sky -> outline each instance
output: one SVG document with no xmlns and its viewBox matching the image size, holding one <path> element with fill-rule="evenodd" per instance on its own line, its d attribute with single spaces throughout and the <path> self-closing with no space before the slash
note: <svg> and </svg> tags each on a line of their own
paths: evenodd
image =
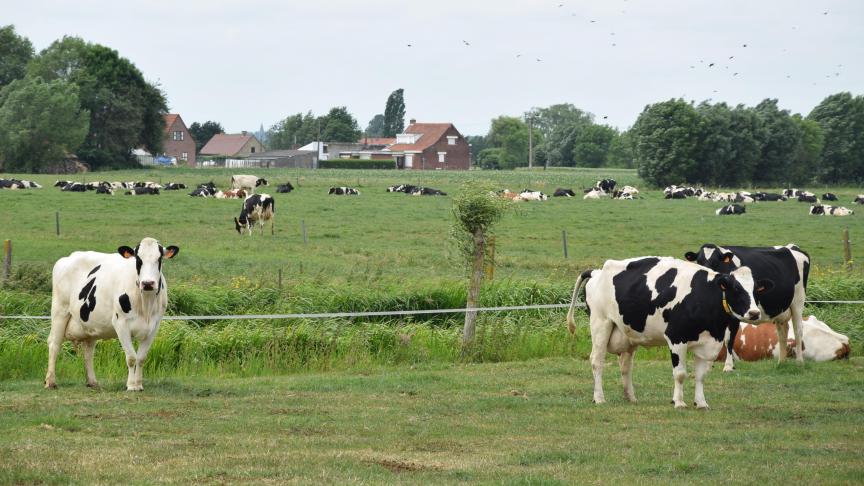
<svg viewBox="0 0 864 486">
<path fill-rule="evenodd" d="M 453 122 L 463 135 L 487 134 L 492 119 L 501 115 L 520 116 L 532 108 L 567 102 L 595 114 L 596 120 L 626 130 L 647 104 L 674 98 L 753 105 L 765 98 L 777 98 L 781 107 L 805 115 L 827 95 L 845 90 L 864 95 L 864 1 L 858 0 L 609 0 L 605 1 L 541 0 L 438 0 L 427 2 L 387 0 L 318 0 L 301 2 L 270 0 L 122 0 L 0 0 L 0 25 L 14 24 L 19 35 L 29 38 L 37 52 L 66 35 L 109 46 L 131 61 L 166 93 L 170 112 L 180 114 L 187 125 L 214 119 L 230 133 L 268 127 L 297 112 L 324 114 L 333 106 L 347 106 L 363 130 L 374 115 L 382 112 L 392 90 L 403 88 L 407 117 L 423 122 Z"/>
</svg>

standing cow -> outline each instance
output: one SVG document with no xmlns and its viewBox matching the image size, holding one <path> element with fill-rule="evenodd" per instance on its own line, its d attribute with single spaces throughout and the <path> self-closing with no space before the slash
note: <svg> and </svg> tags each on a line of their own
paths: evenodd
<svg viewBox="0 0 864 486">
<path fill-rule="evenodd" d="M 719 273 L 698 265 L 669 257 L 642 257 L 621 261 L 607 260 L 602 269 L 583 272 L 576 282 L 567 319 L 571 332 L 575 329 L 573 310 L 581 283 L 587 279 L 586 303 L 589 310 L 592 345 L 591 362 L 594 378 L 594 403 L 605 403 L 602 376 L 606 352 L 618 354 L 625 396 L 629 401 L 636 401 L 631 374 L 634 354 L 638 346 L 669 346 L 674 380 L 673 402 L 676 408 L 686 407 L 683 396 L 683 384 L 686 377 L 686 354 L 688 349 L 693 351 L 695 374 L 695 403 L 698 408 L 709 408 L 703 393 L 703 379 L 722 348 L 724 338 L 733 323 L 759 321 L 762 312 L 756 308 L 754 292 L 767 292 L 771 287 L 771 281 L 755 281 L 749 268 L 741 266 L 729 274 Z"/>
<path fill-rule="evenodd" d="M 729 272 L 741 266 L 749 266 L 755 279 L 768 279 L 774 282 L 774 290 L 756 295 L 757 303 L 768 321 L 776 322 L 779 341 L 779 350 L 778 361 L 784 361 L 787 355 L 786 340 L 788 321 L 792 320 L 795 337 L 795 355 L 797 361 L 803 363 L 802 335 L 803 331 L 802 316 L 810 265 L 809 255 L 794 244 L 783 246 L 761 247 L 721 246 L 713 244 L 704 244 L 697 253 L 687 252 L 684 257 L 690 261 L 719 272 Z M 730 329 L 730 338 L 727 343 L 728 356 L 723 371 L 734 371 L 732 352 L 738 325 L 733 325 Z"/>
<path fill-rule="evenodd" d="M 268 180 L 252 175 L 233 175 L 231 178 L 232 189 L 238 190 L 241 189 L 248 189 L 250 194 L 254 194 L 256 187 L 269 185 Z"/>
<path fill-rule="evenodd" d="M 45 380 L 45 388 L 56 388 L 55 367 L 57 356 L 64 341 L 69 340 L 82 345 L 88 387 L 97 386 L 93 365 L 93 355 L 97 340 L 118 338 L 125 353 L 128 370 L 127 391 L 143 391 L 142 379 L 143 367 L 166 308 L 168 288 L 162 272 L 163 258 L 172 259 L 180 250 L 175 246 L 162 247 L 154 238 L 143 238 L 135 249 L 125 246 L 118 247 L 118 253 L 108 254 L 89 251 L 73 252 L 70 256 L 62 258 L 54 265 L 52 278 L 51 328 L 48 340 L 48 368 Z M 138 340 L 138 350 L 134 349 L 133 340 Z"/>
<path fill-rule="evenodd" d="M 235 228 L 241 236 L 244 230 L 248 231 L 250 237 L 253 232 L 253 225 L 257 222 L 259 226 L 260 232 L 263 236 L 263 229 L 265 221 L 271 221 L 271 236 L 274 232 L 275 201 L 269 194 L 263 194 L 249 196 L 244 201 L 239 218 L 234 217 Z"/>
</svg>

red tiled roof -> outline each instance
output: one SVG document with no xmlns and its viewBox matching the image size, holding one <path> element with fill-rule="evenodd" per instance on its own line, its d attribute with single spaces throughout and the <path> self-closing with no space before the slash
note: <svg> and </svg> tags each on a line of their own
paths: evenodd
<svg viewBox="0 0 864 486">
<path fill-rule="evenodd" d="M 371 137 L 367 138 L 362 136 L 358 143 L 369 145 L 390 145 L 395 144 L 396 138 Z"/>
<path fill-rule="evenodd" d="M 215 134 L 202 148 L 200 153 L 204 155 L 224 155 L 228 156 L 237 154 L 252 137 L 254 136 L 250 134 Z"/>
<path fill-rule="evenodd" d="M 451 123 L 415 123 L 410 125 L 405 129 L 405 133 L 414 134 L 423 134 L 415 144 L 395 144 L 387 148 L 391 151 L 422 151 L 438 142 L 453 124 Z"/>
<path fill-rule="evenodd" d="M 179 116 L 179 114 L 165 114 L 164 117 L 165 124 L 164 133 L 167 135 L 171 127 Z"/>
</svg>

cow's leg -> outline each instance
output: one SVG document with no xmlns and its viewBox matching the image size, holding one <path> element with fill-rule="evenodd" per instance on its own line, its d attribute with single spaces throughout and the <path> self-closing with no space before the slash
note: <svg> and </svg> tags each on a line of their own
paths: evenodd
<svg viewBox="0 0 864 486">
<path fill-rule="evenodd" d="M 620 354 L 619 359 L 619 365 L 621 370 L 622 382 L 624 389 L 624 395 L 627 400 L 634 403 L 637 401 L 635 395 L 632 379 L 632 369 L 635 352 L 637 347 L 633 346 L 626 351 Z"/>
<path fill-rule="evenodd" d="M 590 325 L 592 338 L 592 349 L 590 357 L 594 380 L 594 385 L 593 402 L 598 404 L 605 403 L 605 399 L 603 391 L 602 378 L 604 363 L 610 336 L 615 327 L 614 323 L 602 318 L 595 314 L 591 319 Z"/>
<path fill-rule="evenodd" d="M 782 362 L 786 359 L 788 351 L 787 349 L 788 329 L 788 322 L 785 318 L 775 321 L 778 340 L 777 347 L 778 345 L 778 362 Z"/>
<path fill-rule="evenodd" d="M 740 328 L 740 322 L 736 321 L 734 324 L 730 325 L 727 332 L 726 347 L 727 353 L 723 370 L 725 372 L 730 372 L 734 371 L 734 360 L 733 356 L 734 352 L 734 344 Z"/>
<path fill-rule="evenodd" d="M 127 391 L 140 391 L 135 386 L 135 371 L 137 363 L 137 354 L 134 348 L 130 330 L 123 320 L 117 320 L 114 325 L 116 333 L 125 354 L 128 371 L 127 383 L 126 387 Z"/>
<path fill-rule="evenodd" d="M 686 404 L 683 397 L 684 382 L 687 374 L 686 369 L 686 361 L 687 343 L 670 344 L 671 358 L 673 369 L 674 386 L 672 400 L 675 408 L 686 408 Z"/>
<path fill-rule="evenodd" d="M 88 387 L 99 387 L 95 376 L 93 362 L 94 353 L 96 344 L 95 340 L 81 342 L 82 344 L 84 355 L 84 361 Z"/>
<path fill-rule="evenodd" d="M 700 409 L 708 409 L 709 407 L 705 399 L 704 394 L 703 381 L 705 376 L 711 368 L 712 360 L 707 360 L 696 355 L 694 358 L 695 384 L 695 391 L 694 398 L 695 406 Z"/>
<path fill-rule="evenodd" d="M 157 320 L 150 333 L 146 338 L 139 343 L 136 355 L 136 361 L 134 385 L 135 389 L 139 391 L 143 390 L 143 367 L 148 354 L 159 328 L 160 321 Z"/>
<path fill-rule="evenodd" d="M 795 338 L 795 347 L 796 363 L 804 363 L 803 322 L 802 318 L 803 308 L 803 297 L 800 304 L 797 299 L 794 299 L 790 307 L 793 327 Z M 778 341 L 786 343 L 785 342 L 788 338 L 788 329 L 786 330 L 787 334 L 783 336 L 779 336 L 780 329 L 778 325 Z"/>
<path fill-rule="evenodd" d="M 45 388 L 52 389 L 56 388 L 56 375 L 55 373 L 57 357 L 63 343 L 67 327 L 71 316 L 60 302 L 52 298 L 52 317 L 51 328 L 47 342 L 48 344 L 48 364 L 45 381 Z"/>
</svg>

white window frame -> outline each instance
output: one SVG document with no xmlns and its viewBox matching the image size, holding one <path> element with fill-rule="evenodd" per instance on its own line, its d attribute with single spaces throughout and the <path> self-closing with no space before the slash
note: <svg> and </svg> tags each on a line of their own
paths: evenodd
<svg viewBox="0 0 864 486">
<path fill-rule="evenodd" d="M 181 156 L 181 160 L 187 161 L 188 159 L 188 152 L 182 152 Z"/>
<path fill-rule="evenodd" d="M 437 152 L 438 156 L 438 162 L 441 163 L 446 163 L 446 152 Z"/>
<path fill-rule="evenodd" d="M 448 144 L 449 145 L 456 145 L 456 141 L 458 138 L 458 136 L 447 136 Z"/>
</svg>

